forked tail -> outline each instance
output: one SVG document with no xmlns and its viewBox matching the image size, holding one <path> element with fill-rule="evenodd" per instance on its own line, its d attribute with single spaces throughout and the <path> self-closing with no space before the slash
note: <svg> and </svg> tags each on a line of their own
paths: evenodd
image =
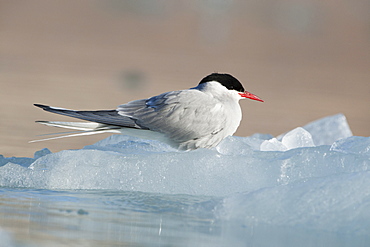
<svg viewBox="0 0 370 247">
<path fill-rule="evenodd" d="M 50 126 L 63 128 L 75 130 L 77 131 L 69 132 L 56 133 L 50 134 L 45 134 L 47 135 L 51 135 L 68 134 L 66 135 L 58 136 L 42 139 L 30 141 L 30 143 L 35 142 L 44 141 L 63 138 L 68 137 L 91 135 L 103 133 L 122 133 L 118 130 L 122 128 L 121 127 L 91 122 L 69 122 L 49 121 L 37 121 L 35 122 L 49 126 Z"/>
</svg>

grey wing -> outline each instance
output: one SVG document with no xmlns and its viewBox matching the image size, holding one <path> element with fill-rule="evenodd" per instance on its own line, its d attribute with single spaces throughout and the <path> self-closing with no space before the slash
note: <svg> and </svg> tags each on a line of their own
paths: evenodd
<svg viewBox="0 0 370 247">
<path fill-rule="evenodd" d="M 46 111 L 58 114 L 76 118 L 93 122 L 104 124 L 117 126 L 121 127 L 141 129 L 148 129 L 142 126 L 141 126 L 136 123 L 136 119 L 125 116 L 120 115 L 117 110 L 110 110 L 88 111 L 78 111 L 61 108 L 38 104 L 33 104 L 36 106 L 41 108 Z"/>
<path fill-rule="evenodd" d="M 184 90 L 166 93 L 144 100 L 133 101 L 123 105 L 119 106 L 117 110 L 120 115 L 127 116 L 135 119 L 138 125 L 149 129 L 163 133 L 176 142 L 180 143 L 192 139 L 196 139 L 221 131 L 225 124 L 223 116 L 219 116 L 223 106 L 211 97 L 206 95 L 198 90 Z"/>
</svg>

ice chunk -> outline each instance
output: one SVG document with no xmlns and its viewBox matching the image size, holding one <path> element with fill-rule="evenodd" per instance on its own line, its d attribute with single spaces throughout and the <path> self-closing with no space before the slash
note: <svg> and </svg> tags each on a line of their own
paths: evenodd
<svg viewBox="0 0 370 247">
<path fill-rule="evenodd" d="M 0 155 L 0 167 L 5 165 L 8 163 L 14 163 L 25 167 L 29 167 L 34 161 L 43 156 L 51 153 L 51 151 L 49 149 L 45 148 L 43 149 L 38 151 L 34 153 L 34 158 L 22 157 L 8 157 L 10 158 L 5 157 L 2 155 Z"/>
<path fill-rule="evenodd" d="M 266 188 L 249 193 L 238 194 L 231 196 L 225 198 L 222 204 L 216 207 L 220 218 L 239 222 L 244 225 L 252 229 L 260 226 L 273 225 L 277 229 L 281 226 L 285 226 L 296 227 L 305 226 L 309 229 L 313 229 L 325 231 L 335 231 L 339 233 L 353 233 L 368 236 L 370 229 L 370 202 L 369 198 L 370 192 L 370 171 L 354 173 L 333 175 L 321 178 L 314 178 L 296 182 L 286 185 Z"/>
<path fill-rule="evenodd" d="M 41 150 L 40 150 L 36 152 L 35 151 L 34 158 L 35 159 L 41 158 L 41 157 L 52 153 L 49 149 L 45 148 Z"/>
<path fill-rule="evenodd" d="M 253 148 L 252 146 L 254 142 L 254 138 L 253 140 L 247 138 L 237 137 L 226 137 L 216 148 L 216 149 L 220 154 L 225 155 L 247 155 L 252 153 Z"/>
<path fill-rule="evenodd" d="M 148 152 L 179 152 L 178 150 L 165 143 L 159 141 L 142 139 L 135 137 L 124 135 L 116 136 L 118 135 L 113 135 L 94 144 L 84 147 L 84 149 L 100 150 L 105 151 L 111 151 L 128 154 Z"/>
<path fill-rule="evenodd" d="M 286 133 L 280 135 L 275 139 L 271 139 L 263 142 L 260 147 L 260 151 L 283 151 L 295 148 L 306 147 L 312 147 L 322 145 L 332 145 L 335 141 L 352 136 L 352 133 L 344 115 L 342 114 L 337 114 L 337 115 L 326 117 L 312 122 L 308 124 L 303 127 L 299 127 L 293 130 Z"/>
<path fill-rule="evenodd" d="M 325 117 L 307 124 L 302 127 L 311 133 L 314 142 L 316 146 L 321 145 L 332 145 L 335 141 L 352 136 L 352 132 L 346 120 L 346 117 L 342 114 L 339 114 L 331 116 Z"/>
<path fill-rule="evenodd" d="M 6 165 L 6 164 L 11 162 L 14 163 L 27 167 L 32 164 L 35 160 L 36 159 L 24 157 L 8 157 L 10 158 L 5 157 L 2 155 L 0 155 L 0 167 Z"/>
<path fill-rule="evenodd" d="M 362 137 L 352 137 L 338 141 L 331 146 L 325 145 L 314 147 L 310 134 L 301 127 L 288 132 L 282 139 L 282 143 L 265 135 L 256 135 L 249 137 L 228 137 L 216 149 L 202 149 L 186 152 L 179 151 L 159 141 L 142 140 L 138 138 L 121 135 L 113 135 L 93 145 L 88 146 L 80 150 L 68 150 L 56 153 L 51 153 L 47 150 L 43 150 L 36 153 L 34 158 L 10 158 L 0 157 L 0 186 L 13 187 L 28 187 L 48 189 L 107 189 L 131 191 L 138 191 L 162 193 L 223 196 L 238 192 L 249 192 L 263 188 L 289 184 L 296 181 L 301 181 L 313 178 L 332 176 L 339 174 L 367 171 L 369 167 L 369 138 Z M 268 150 L 273 152 L 264 152 L 259 150 L 259 145 L 264 150 Z M 332 122 L 331 117 L 327 121 Z"/>
<path fill-rule="evenodd" d="M 216 149 L 203 149 L 187 152 L 176 151 L 162 143 L 153 141 L 139 141 L 138 139 L 120 135 L 114 135 L 94 145 L 78 150 L 68 150 L 42 156 L 27 167 L 12 163 L 7 164 L 0 168 L 0 186 L 13 187 L 28 187 L 48 189 L 112 189 L 130 191 L 138 191 L 162 193 L 204 195 L 215 195 L 220 196 L 238 192 L 251 191 L 315 177 L 331 176 L 337 174 L 363 171 L 369 168 L 369 155 L 362 153 L 346 153 L 330 150 L 330 146 L 322 146 L 314 148 L 306 148 L 292 149 L 285 152 L 263 152 L 253 150 L 249 145 L 250 138 L 230 137 Z M 340 145 L 347 145 L 345 141 Z"/>
<path fill-rule="evenodd" d="M 281 141 L 283 145 L 287 147 L 288 151 L 290 149 L 304 147 L 311 147 L 315 146 L 310 133 L 304 129 L 300 127 L 297 128 L 289 132 L 283 136 L 282 141 Z"/>
<path fill-rule="evenodd" d="M 261 144 L 260 149 L 262 151 L 284 151 L 296 148 L 309 147 L 313 147 L 314 145 L 311 134 L 307 131 L 304 129 L 300 127 L 297 128 L 292 130 L 287 133 L 281 137 L 281 143 L 277 138 L 273 138 L 269 140 L 266 140 Z"/>
<path fill-rule="evenodd" d="M 279 141 L 275 138 L 273 138 L 269 140 L 265 140 L 265 141 L 261 143 L 260 150 L 263 151 L 285 151 L 289 149 L 283 144 L 283 143 Z"/>
<path fill-rule="evenodd" d="M 223 154 L 227 154 L 244 155 L 250 154 L 252 150 L 260 150 L 260 146 L 264 141 L 269 139 L 273 137 L 272 136 L 267 134 L 254 134 L 254 135 L 247 137 L 239 137 L 235 136 L 226 138 L 218 145 L 216 149 L 219 153 Z"/>
<path fill-rule="evenodd" d="M 370 156 L 370 138 L 355 136 L 346 139 L 342 139 L 337 141 L 332 145 L 330 150 L 349 154 L 364 154 Z"/>
</svg>

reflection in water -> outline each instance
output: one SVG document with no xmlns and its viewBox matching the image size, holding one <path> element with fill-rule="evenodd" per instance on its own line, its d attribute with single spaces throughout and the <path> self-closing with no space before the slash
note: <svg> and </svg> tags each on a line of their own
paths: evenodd
<svg viewBox="0 0 370 247">
<path fill-rule="evenodd" d="M 1 229 L 12 233 L 17 244 L 48 246 L 52 243 L 59 242 L 75 244 L 110 245 L 138 244 L 142 246 L 154 246 L 163 243 L 180 246 L 195 243 L 214 244 L 216 239 L 212 235 L 214 231 L 213 220 L 206 217 L 200 217 L 190 211 L 191 206 L 210 198 L 205 197 L 177 196 L 149 194 L 139 192 L 89 191 L 60 191 L 3 189 L 0 198 L 0 219 Z"/>
<path fill-rule="evenodd" d="M 222 203 L 222 198 L 200 196 L 155 194 L 151 193 L 115 191 L 62 191 L 19 189 L 8 189 L 2 188 L 0 196 L 0 239 L 3 246 L 57 246 L 61 245 L 76 246 L 211 246 L 313 246 L 324 242 L 329 246 L 366 246 L 366 237 L 355 237 L 341 233 L 333 233 L 296 227 L 264 225 L 257 222 L 253 225 L 246 225 L 238 221 L 220 219 L 216 212 Z"/>
</svg>

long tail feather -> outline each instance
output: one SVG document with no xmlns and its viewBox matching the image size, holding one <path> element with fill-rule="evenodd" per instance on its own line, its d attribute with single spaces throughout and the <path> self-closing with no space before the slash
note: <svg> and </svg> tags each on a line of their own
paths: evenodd
<svg viewBox="0 0 370 247">
<path fill-rule="evenodd" d="M 92 122 L 70 122 L 50 121 L 36 121 L 36 123 L 38 123 L 49 126 L 64 128 L 70 129 L 81 130 L 85 130 L 83 131 L 90 130 L 105 129 L 109 129 L 116 128 L 114 127 L 116 126 L 111 126 L 109 125 Z M 115 127 L 117 128 L 119 128 L 119 127 Z"/>
<path fill-rule="evenodd" d="M 119 131 L 120 127 L 107 125 L 105 124 L 94 123 L 76 122 L 69 122 L 47 121 L 37 121 L 37 123 L 43 124 L 49 126 L 64 128 L 78 130 L 80 130 L 75 132 L 71 132 L 67 135 L 52 137 L 43 139 L 35 140 L 30 141 L 30 143 L 51 140 L 58 139 L 62 138 L 71 137 L 90 135 L 98 134 L 103 133 L 122 133 Z M 68 132 L 66 133 L 61 133 L 47 134 L 50 135 L 67 134 Z"/>
</svg>

